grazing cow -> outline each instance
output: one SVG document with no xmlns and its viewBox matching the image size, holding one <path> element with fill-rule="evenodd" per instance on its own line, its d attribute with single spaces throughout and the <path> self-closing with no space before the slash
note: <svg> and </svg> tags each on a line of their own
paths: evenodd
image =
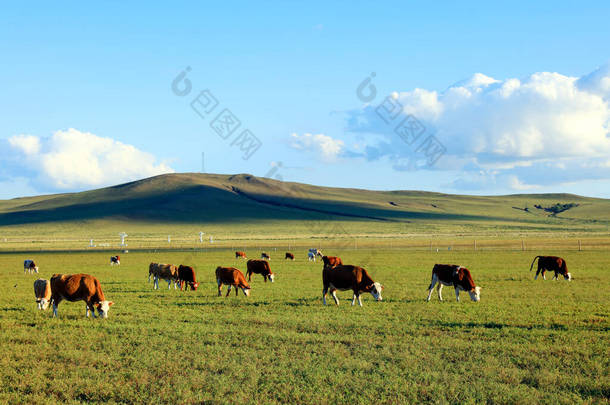
<svg viewBox="0 0 610 405">
<path fill-rule="evenodd" d="M 441 292 L 443 285 L 454 287 L 457 301 L 459 302 L 459 290 L 467 291 L 469 293 L 471 300 L 476 302 L 480 301 L 480 293 L 481 287 L 475 285 L 468 269 L 457 265 L 451 265 L 435 264 L 432 271 L 432 278 L 427 299 L 429 302 L 435 284 L 438 283 L 438 296 L 440 301 L 443 301 Z"/>
<path fill-rule="evenodd" d="M 347 265 L 340 265 L 333 268 L 323 267 L 323 302 L 326 306 L 326 295 L 329 289 L 332 297 L 335 301 L 336 305 L 339 305 L 339 301 L 336 295 L 337 290 L 345 291 L 348 290 L 353 290 L 353 296 L 352 305 L 355 305 L 356 298 L 362 308 L 361 296 L 360 292 L 370 292 L 377 301 L 382 301 L 382 296 L 381 294 L 383 287 L 380 283 L 374 282 L 365 269 L 357 266 Z"/>
<path fill-rule="evenodd" d="M 29 274 L 38 273 L 39 273 L 39 269 L 38 267 L 33 260 L 29 259 L 24 261 L 24 275 L 27 271 Z"/>
<path fill-rule="evenodd" d="M 236 251 L 235 253 L 235 257 L 236 259 L 239 258 L 247 259 L 246 254 L 245 252 L 241 251 Z"/>
<path fill-rule="evenodd" d="M 285 259 L 288 259 L 295 260 L 294 254 L 290 253 L 291 252 L 286 252 L 285 255 Z"/>
<path fill-rule="evenodd" d="M 178 281 L 178 267 L 174 265 L 168 264 L 151 263 L 149 266 L 149 281 L 152 274 L 154 283 L 153 288 L 155 289 L 159 289 L 159 279 L 165 279 L 168 283 L 168 289 L 172 288 L 171 287 L 171 283 L 174 282 L 174 289 L 177 289 Z"/>
<path fill-rule="evenodd" d="M 534 279 L 536 280 L 539 274 L 542 273 L 543 280 L 546 280 L 545 273 L 547 270 L 554 271 L 554 275 L 553 280 L 558 280 L 558 274 L 562 274 L 565 280 L 571 281 L 572 279 L 571 273 L 569 273 L 567 269 L 567 265 L 564 259 L 559 257 L 553 256 L 536 256 L 533 261 L 530 267 L 531 272 L 534 263 L 538 258 L 538 268 Z"/>
<path fill-rule="evenodd" d="M 216 270 L 216 276 L 218 287 L 218 296 L 221 296 L 221 289 L 223 284 L 228 285 L 226 297 L 228 296 L 231 290 L 231 286 L 235 288 L 236 295 L 237 297 L 239 289 L 241 289 L 246 297 L 249 297 L 251 288 L 248 283 L 247 283 L 243 274 L 240 270 L 230 267 L 222 267 L 218 266 Z"/>
<path fill-rule="evenodd" d="M 270 260 L 270 256 L 266 253 L 265 252 L 261 253 L 261 259 Z"/>
<path fill-rule="evenodd" d="M 117 264 L 115 265 L 120 265 L 120 256 L 118 255 L 114 256 L 111 256 L 110 259 L 110 264 L 111 266 Z"/>
<path fill-rule="evenodd" d="M 308 251 L 308 261 L 312 261 L 314 262 L 316 261 L 316 257 L 315 253 L 314 253 L 310 251 L 309 253 Z"/>
<path fill-rule="evenodd" d="M 275 275 L 271 272 L 269 263 L 264 260 L 249 260 L 247 263 L 247 272 L 248 280 L 250 283 L 252 273 L 262 274 L 266 283 L 268 278 L 273 283 Z"/>
<path fill-rule="evenodd" d="M 322 257 L 323 255 L 322 251 L 319 249 L 314 248 L 310 248 L 308 252 L 313 253 L 314 255 Z"/>
<path fill-rule="evenodd" d="M 51 286 L 49 281 L 45 279 L 37 279 L 34 283 L 34 290 L 36 298 L 37 306 L 39 310 L 46 310 L 48 307 L 51 300 Z"/>
<path fill-rule="evenodd" d="M 109 307 L 113 305 L 113 301 L 107 301 L 105 298 L 99 282 L 95 277 L 87 274 L 80 274 L 70 275 L 54 274 L 50 280 L 52 294 L 51 299 L 53 303 L 53 316 L 57 317 L 57 308 L 60 302 L 64 299 L 72 302 L 84 300 L 86 304 L 86 316 L 89 317 L 90 310 L 95 318 L 95 306 L 101 318 L 108 318 Z"/>
<path fill-rule="evenodd" d="M 332 268 L 337 266 L 339 265 L 343 265 L 342 261 L 339 257 L 327 256 L 323 256 L 322 259 L 324 263 L 324 267 L 328 267 Z"/>
<path fill-rule="evenodd" d="M 199 284 L 196 280 L 195 271 L 191 266 L 180 265 L 178 268 L 178 281 L 182 292 L 183 286 L 185 291 L 189 288 L 184 284 L 188 284 L 191 288 L 191 290 L 196 291 Z"/>
</svg>

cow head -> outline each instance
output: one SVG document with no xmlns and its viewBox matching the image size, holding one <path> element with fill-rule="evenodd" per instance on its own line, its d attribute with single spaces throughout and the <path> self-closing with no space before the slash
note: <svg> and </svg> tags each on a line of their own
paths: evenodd
<svg viewBox="0 0 610 405">
<path fill-rule="evenodd" d="M 95 304 L 97 308 L 99 316 L 102 318 L 107 318 L 108 316 L 109 307 L 113 305 L 113 301 L 105 301 L 107 300 L 99 302 Z"/>
<path fill-rule="evenodd" d="M 381 293 L 384 287 L 380 283 L 376 282 L 374 282 L 370 287 L 370 291 L 369 291 L 377 301 L 382 301 L 382 297 Z"/>
<path fill-rule="evenodd" d="M 39 310 L 45 310 L 47 309 L 49 305 L 49 301 L 45 298 L 40 298 L 42 299 L 37 299 L 38 307 Z"/>
<path fill-rule="evenodd" d="M 268 276 L 269 280 L 272 282 L 274 282 L 275 275 L 274 273 L 270 273 Z"/>
<path fill-rule="evenodd" d="M 567 272 L 569 273 L 564 274 L 564 279 L 569 281 L 573 280 L 572 279 L 571 273 Z"/>
<path fill-rule="evenodd" d="M 481 287 L 477 286 L 468 292 L 472 301 L 477 302 L 481 301 L 480 300 L 480 293 Z"/>
<path fill-rule="evenodd" d="M 191 290 L 196 291 L 199 285 L 199 283 L 197 282 L 193 282 L 191 283 L 190 284 Z"/>
<path fill-rule="evenodd" d="M 251 288 L 249 287 L 245 288 L 242 288 L 243 293 L 244 291 L 245 296 L 249 297 L 250 296 Z"/>
</svg>

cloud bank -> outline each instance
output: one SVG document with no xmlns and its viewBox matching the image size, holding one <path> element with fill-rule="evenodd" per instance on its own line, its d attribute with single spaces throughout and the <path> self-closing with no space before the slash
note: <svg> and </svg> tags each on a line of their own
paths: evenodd
<svg viewBox="0 0 610 405">
<path fill-rule="evenodd" d="M 26 177 L 34 188 L 47 191 L 77 190 L 86 188 L 107 186 L 161 174 L 174 172 L 172 168 L 163 163 L 156 163 L 153 155 L 140 150 L 133 146 L 108 138 L 70 128 L 64 131 L 57 131 L 50 137 L 41 137 L 30 135 L 15 135 L 3 141 L 4 147 L 2 171 L 0 175 L 0 180 L 9 180 L 16 177 Z"/>
<path fill-rule="evenodd" d="M 550 72 L 540 72 L 521 79 L 511 78 L 500 80 L 478 73 L 441 91 L 421 89 L 394 93 L 385 100 L 379 98 L 373 103 L 348 113 L 347 129 L 359 146 L 347 149 L 344 155 L 372 160 L 388 159 L 396 170 L 408 170 L 416 159 L 416 143 L 409 145 L 397 134 L 396 125 L 408 116 L 414 117 L 425 130 L 423 134 L 431 134 L 446 147 L 446 154 L 434 164 L 434 170 L 449 170 L 462 172 L 450 185 L 460 189 L 476 189 L 500 185 L 516 190 L 530 190 L 540 186 L 587 180 L 610 179 L 610 66 L 606 65 L 583 77 L 572 77 Z M 388 120 L 388 114 L 396 114 L 395 120 Z"/>
</svg>

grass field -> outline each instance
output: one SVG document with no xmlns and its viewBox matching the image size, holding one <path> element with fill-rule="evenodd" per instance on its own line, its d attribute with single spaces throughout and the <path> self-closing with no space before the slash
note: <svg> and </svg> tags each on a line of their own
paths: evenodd
<svg viewBox="0 0 610 405">
<path fill-rule="evenodd" d="M 364 308 L 351 307 L 351 293 L 340 291 L 341 306 L 321 304 L 321 264 L 304 261 L 305 251 L 292 263 L 272 256 L 271 267 L 277 275 L 276 283 L 264 283 L 261 276 L 252 279 L 252 297 L 218 297 L 213 272 L 217 265 L 235 265 L 245 271 L 244 262 L 236 262 L 229 251 L 139 253 L 122 254 L 122 266 L 110 268 L 108 253 L 0 254 L 0 379 L 0 403 L 108 402 L 125 403 L 382 403 L 608 403 L 610 395 L 610 276 L 607 251 L 556 250 L 535 253 L 515 251 L 415 251 L 363 249 L 325 252 L 341 256 L 346 263 L 359 264 L 385 286 L 383 302 L 374 302 L 369 294 L 363 298 Z M 84 303 L 61 302 L 58 319 L 52 319 L 51 311 L 36 311 L 32 283 L 37 276 L 22 275 L 23 259 L 35 258 L 41 269 L 41 277 L 48 278 L 54 273 L 89 273 L 99 278 L 107 298 L 116 301 L 107 320 L 86 319 Z M 457 304 L 452 289 L 444 288 L 445 302 L 424 302 L 433 263 L 455 263 L 469 267 L 477 284 L 483 287 L 480 304 L 471 302 L 465 293 Z M 201 284 L 198 291 L 180 292 L 163 288 L 155 292 L 147 281 L 147 268 L 150 261 L 193 264 Z M 528 269 L 534 254 L 564 255 L 575 281 L 534 280 Z"/>
</svg>

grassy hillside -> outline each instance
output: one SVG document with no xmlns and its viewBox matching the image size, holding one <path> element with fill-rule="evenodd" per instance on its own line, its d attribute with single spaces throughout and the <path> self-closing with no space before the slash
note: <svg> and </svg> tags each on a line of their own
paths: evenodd
<svg viewBox="0 0 610 405">
<path fill-rule="evenodd" d="M 63 239 L 116 238 L 117 232 L 126 231 L 134 236 L 164 238 L 168 235 L 187 235 L 192 239 L 201 229 L 223 238 L 294 239 L 308 239 L 313 237 L 376 236 L 432 235 L 454 234 L 521 237 L 522 233 L 550 233 L 554 235 L 591 234 L 606 236 L 610 229 L 610 200 L 590 198 L 567 194 L 544 194 L 497 196 L 469 196 L 413 191 L 377 191 L 321 187 L 262 178 L 244 174 L 236 175 L 192 174 L 164 175 L 107 188 L 76 193 L 41 196 L 0 201 L 0 246 L 4 238 L 52 237 Z M 571 207 L 559 213 L 548 211 L 557 206 Z"/>
</svg>

